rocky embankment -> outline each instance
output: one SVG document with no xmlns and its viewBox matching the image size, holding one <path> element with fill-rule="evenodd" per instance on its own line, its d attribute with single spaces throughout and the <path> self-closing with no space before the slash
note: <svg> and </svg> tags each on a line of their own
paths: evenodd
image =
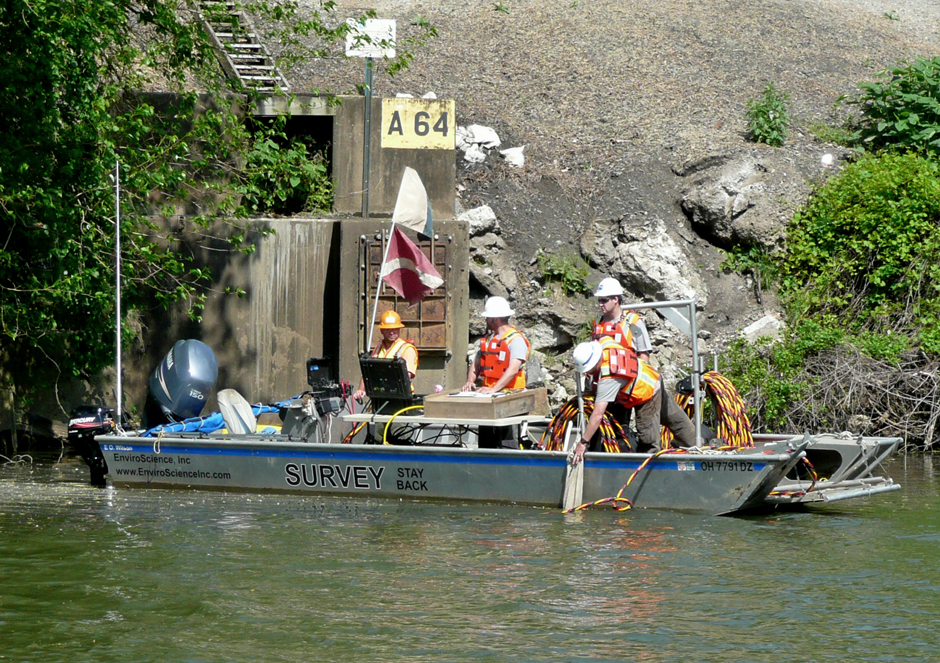
<svg viewBox="0 0 940 663">
<path fill-rule="evenodd" d="M 419 16 L 437 27 L 439 36 L 418 49 L 412 67 L 395 78 L 377 76 L 376 94 L 434 95 L 456 100 L 459 125 L 492 127 L 501 144 L 458 153 L 458 214 L 466 214 L 472 230 L 475 306 L 489 293 L 509 296 L 554 387 L 563 386 L 561 359 L 594 311 L 589 297 L 565 297 L 541 277 L 538 254 L 581 256 L 591 266 L 590 283 L 608 275 L 618 277 L 636 301 L 698 297 L 701 307 L 699 345 L 706 352 L 719 351 L 724 341 L 760 319 L 774 327 L 775 299 L 742 276 L 721 270 L 726 250 L 736 246 L 778 250 L 785 240 L 784 225 L 817 184 L 838 171 L 846 151 L 817 139 L 823 126 L 839 127 L 852 108 L 833 104 L 880 70 L 917 55 L 934 56 L 940 43 L 940 4 L 912 0 L 664 0 L 655 4 L 628 0 L 594 2 L 527 0 L 425 3 L 420 0 L 380 0 L 371 6 L 381 18 L 397 18 L 400 43 L 416 33 Z M 745 113 L 748 100 L 758 98 L 768 81 L 790 96 L 791 133 L 782 149 L 748 142 Z M 297 89 L 350 90 L 362 77 L 360 62 L 344 60 L 338 57 L 302 65 L 287 73 Z M 686 344 L 671 325 L 651 313 L 647 319 L 661 366 L 674 375 L 673 364 L 687 360 Z M 362 8 L 341 0 L 334 15 L 339 21 Z"/>
</svg>

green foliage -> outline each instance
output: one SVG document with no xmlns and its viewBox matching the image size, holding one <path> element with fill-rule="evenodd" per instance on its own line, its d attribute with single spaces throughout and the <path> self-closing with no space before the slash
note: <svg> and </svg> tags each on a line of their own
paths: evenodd
<svg viewBox="0 0 940 663">
<path fill-rule="evenodd" d="M 777 261 L 761 247 L 757 246 L 747 247 L 736 246 L 729 251 L 721 265 L 721 269 L 743 273 L 750 273 L 754 278 L 758 288 L 762 290 L 767 290 L 777 278 L 780 270 Z"/>
<path fill-rule="evenodd" d="M 912 346 L 912 341 L 910 337 L 890 332 L 882 334 L 866 333 L 848 337 L 849 342 L 867 356 L 877 360 L 889 362 L 894 365 L 898 364 L 902 355 L 910 350 Z"/>
<path fill-rule="evenodd" d="M 45 389 L 62 378 L 90 376 L 113 360 L 115 306 L 114 275 L 115 231 L 114 166 L 121 161 L 122 300 L 125 316 L 137 307 L 185 302 L 196 320 L 210 284 L 211 272 L 195 264 L 178 240 L 191 237 L 249 254 L 254 247 L 241 216 L 260 209 L 322 208 L 329 205 L 324 163 L 301 143 L 286 141 L 278 123 L 251 131 L 230 91 L 251 94 L 223 75 L 192 4 L 183 0 L 8 0 L 0 11 L 0 115 L 6 124 L 0 135 L 0 383 L 17 384 L 17 398 L 28 399 L 28 391 Z M 301 37 L 315 35 L 319 43 L 341 40 L 347 25 L 329 29 L 320 14 L 333 8 L 329 1 L 302 20 L 292 0 L 270 4 L 262 1 L 246 4 L 289 56 L 316 57 L 323 52 L 303 47 Z M 147 89 L 176 93 L 172 102 L 134 92 Z M 193 80 L 208 96 L 192 92 Z"/>
<path fill-rule="evenodd" d="M 889 20 L 898 21 L 900 20 L 900 16 L 896 11 L 892 10 L 893 11 L 885 12 L 884 11 L 883 16 Z"/>
<path fill-rule="evenodd" d="M 242 195 L 240 213 L 245 215 L 282 214 L 316 211 L 328 211 L 332 206 L 332 187 L 325 159 L 321 153 L 309 154 L 307 145 L 300 139 L 289 139 L 283 132 L 283 122 L 279 122 L 265 130 L 255 134 L 246 158 L 245 176 L 236 187 Z"/>
<path fill-rule="evenodd" d="M 510 10 L 508 5 L 498 0 L 494 5 L 494 10 L 500 12 L 508 14 Z"/>
<path fill-rule="evenodd" d="M 847 397 L 845 391 L 852 391 L 852 385 L 841 385 L 841 390 L 828 382 L 833 378 L 827 369 L 833 357 L 843 356 L 856 357 L 855 349 L 865 356 L 890 364 L 880 368 L 887 373 L 899 366 L 909 345 L 904 337 L 891 333 L 848 334 L 831 317 L 818 320 L 803 320 L 777 341 L 764 339 L 753 345 L 741 339 L 734 343 L 723 356 L 724 364 L 722 373 L 734 383 L 748 407 L 749 417 L 756 432 L 795 432 L 832 428 L 845 420 L 844 401 Z M 859 377 L 850 379 L 860 380 L 866 369 L 860 368 Z M 865 398 L 859 398 L 860 403 L 866 403 Z"/>
<path fill-rule="evenodd" d="M 855 142 L 855 132 L 852 126 L 847 123 L 840 126 L 833 126 L 824 122 L 812 122 L 806 127 L 820 142 L 830 143 L 848 147 L 854 146 Z"/>
<path fill-rule="evenodd" d="M 831 179 L 816 192 L 805 207 L 792 218 L 788 231 L 788 255 L 783 268 L 781 293 L 793 317 L 822 316 L 851 331 L 864 330 L 885 333 L 890 330 L 917 339 L 926 352 L 940 354 L 940 232 L 940 164 L 914 154 L 884 153 L 866 156 L 845 168 L 839 177 Z"/>
<path fill-rule="evenodd" d="M 757 431 L 773 431 L 788 430 L 787 417 L 794 404 L 801 400 L 808 391 L 814 388 L 815 378 L 804 370 L 816 355 L 845 341 L 845 335 L 838 326 L 831 325 L 829 321 L 820 322 L 805 320 L 779 342 L 763 339 L 754 346 L 743 340 L 736 341 L 724 356 L 727 366 L 723 372 L 735 385 L 749 407 L 749 416 Z"/>
<path fill-rule="evenodd" d="M 563 293 L 567 296 L 582 294 L 589 294 L 591 290 L 586 280 L 590 272 L 579 257 L 572 255 L 560 255 L 539 253 L 538 261 L 543 280 L 560 284 Z"/>
<path fill-rule="evenodd" d="M 848 100 L 848 104 L 858 106 L 861 114 L 860 126 L 854 138 L 869 149 L 879 149 L 891 147 L 927 152 L 935 155 L 940 154 L 940 55 L 930 60 L 920 57 L 911 62 L 902 62 L 902 66 L 879 72 L 874 82 L 864 82 L 860 84 L 861 94 Z"/>
<path fill-rule="evenodd" d="M 773 82 L 768 82 L 759 100 L 748 100 L 746 114 L 748 130 L 753 141 L 774 146 L 781 146 L 787 137 L 790 123 L 790 118 L 787 107 L 789 100 L 789 94 L 774 87 Z"/>
</svg>

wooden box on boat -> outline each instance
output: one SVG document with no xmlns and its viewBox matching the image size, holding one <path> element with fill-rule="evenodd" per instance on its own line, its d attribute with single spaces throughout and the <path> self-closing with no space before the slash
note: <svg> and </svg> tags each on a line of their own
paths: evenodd
<svg viewBox="0 0 940 663">
<path fill-rule="evenodd" d="M 532 413 L 536 408 L 538 390 L 522 390 L 511 392 L 488 395 L 475 394 L 460 396 L 461 392 L 450 392 L 425 396 L 424 406 L 425 416 L 429 418 L 478 419 L 499 419 Z"/>
</svg>

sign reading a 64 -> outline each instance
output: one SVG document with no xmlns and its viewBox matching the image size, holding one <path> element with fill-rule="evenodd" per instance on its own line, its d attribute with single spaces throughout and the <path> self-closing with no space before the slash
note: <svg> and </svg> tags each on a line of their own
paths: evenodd
<svg viewBox="0 0 940 663">
<path fill-rule="evenodd" d="M 395 98 L 382 99 L 382 147 L 396 149 L 455 149 L 455 129 L 454 100 L 438 100 Z"/>
</svg>

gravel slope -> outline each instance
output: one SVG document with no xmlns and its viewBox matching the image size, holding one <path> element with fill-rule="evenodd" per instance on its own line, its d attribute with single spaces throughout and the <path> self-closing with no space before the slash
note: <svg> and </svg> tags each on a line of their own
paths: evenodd
<svg viewBox="0 0 940 663">
<path fill-rule="evenodd" d="M 482 123 L 497 128 L 508 145 L 525 145 L 531 167 L 540 175 L 563 176 L 564 169 L 605 170 L 627 154 L 739 144 L 743 135 L 745 103 L 771 81 L 791 94 L 793 115 L 799 124 L 834 119 L 831 105 L 838 96 L 853 91 L 855 83 L 904 58 L 936 54 L 940 48 L 940 3 L 927 0 L 663 0 L 655 4 L 634 0 L 546 0 L 462 1 L 380 0 L 373 5 L 381 18 L 397 18 L 400 41 L 414 33 L 410 21 L 421 15 L 438 28 L 439 36 L 427 48 L 419 49 L 413 67 L 394 80 L 380 74 L 375 82 L 378 95 L 433 92 L 441 98 L 456 98 L 460 123 Z M 362 79 L 362 62 L 337 58 L 289 71 L 297 90 L 320 88 L 346 91 Z M 355 13 L 356 3 L 340 0 L 335 15 L 339 19 Z"/>
</svg>

